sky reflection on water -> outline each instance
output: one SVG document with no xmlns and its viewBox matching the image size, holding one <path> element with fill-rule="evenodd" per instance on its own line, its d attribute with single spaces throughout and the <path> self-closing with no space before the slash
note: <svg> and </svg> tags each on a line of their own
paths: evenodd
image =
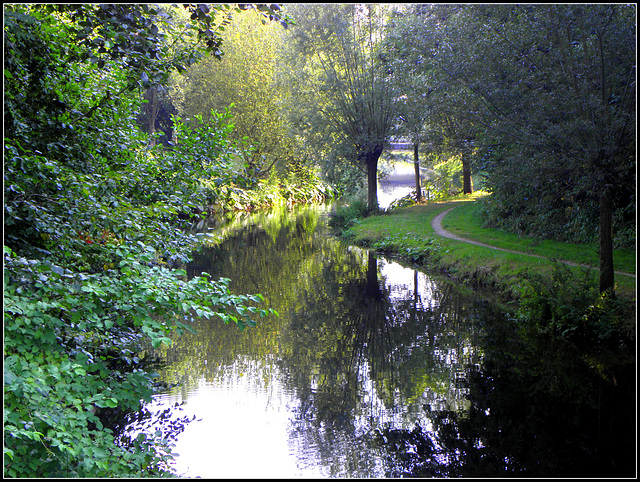
<svg viewBox="0 0 640 482">
<path fill-rule="evenodd" d="M 197 416 L 196 421 L 190 423 L 178 439 L 175 450 L 179 455 L 176 466 L 178 473 L 188 477 L 219 478 L 256 478 L 312 476 L 321 476 L 320 471 L 305 469 L 303 473 L 296 465 L 296 459 L 292 454 L 287 429 L 290 416 L 289 408 L 296 403 L 295 398 L 280 387 L 276 378 L 270 381 L 268 387 L 260 386 L 252 377 L 236 374 L 227 380 L 227 384 L 214 384 L 200 378 L 196 387 L 188 391 L 184 407 L 185 414 Z M 159 407 L 184 401 L 182 394 L 154 397 Z"/>
<path fill-rule="evenodd" d="M 358 408 L 348 429 L 331 427 L 328 423 L 314 424 L 313 417 L 302 415 L 301 402 L 295 392 L 282 384 L 283 374 L 274 355 L 259 360 L 240 355 L 233 363 L 222 368 L 216 381 L 208 381 L 204 376 L 196 380 L 183 379 L 189 388 L 176 389 L 170 393 L 155 396 L 151 410 L 160 410 L 177 403 L 186 402 L 183 406 L 184 415 L 197 417 L 178 438 L 175 450 L 179 455 L 176 466 L 177 472 L 186 477 L 246 478 L 329 477 L 342 476 L 385 477 L 381 449 L 369 447 L 365 440 L 368 433 L 381 426 L 411 428 L 416 423 L 430 428 L 431 422 L 419 408 L 405 406 L 400 395 L 394 397 L 397 404 L 388 409 L 377 393 L 367 361 L 361 363 L 358 370 Z M 417 299 L 421 306 L 432 308 L 438 303 L 433 297 L 435 285 L 426 274 L 415 272 L 396 263 L 378 260 L 377 264 L 391 300 Z M 355 468 L 352 458 L 355 453 L 359 458 Z M 413 291 L 418 282 L 419 292 Z"/>
<path fill-rule="evenodd" d="M 322 211 L 304 210 L 297 213 L 264 214 L 231 230 L 197 252 L 186 271 L 191 275 L 206 271 L 213 277 L 231 277 L 230 289 L 236 293 L 262 293 L 280 316 L 262 319 L 256 327 L 242 331 L 215 320 L 192 320 L 198 335 L 186 333 L 171 346 L 158 352 L 167 362 L 160 379 L 181 385 L 155 397 L 156 409 L 184 401 L 184 414 L 197 416 L 177 438 L 177 473 L 187 477 L 240 478 L 347 477 L 606 476 L 629 475 L 634 455 L 634 369 L 625 365 L 615 369 L 616 384 L 611 385 L 594 370 L 589 361 L 566 344 L 521 330 L 515 320 L 478 295 L 440 279 L 375 256 L 368 251 L 346 246 L 326 234 Z"/>
</svg>

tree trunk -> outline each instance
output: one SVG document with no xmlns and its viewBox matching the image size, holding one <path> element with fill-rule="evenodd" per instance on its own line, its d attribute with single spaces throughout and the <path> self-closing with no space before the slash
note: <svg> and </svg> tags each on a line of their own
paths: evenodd
<svg viewBox="0 0 640 482">
<path fill-rule="evenodd" d="M 159 105 L 157 91 L 157 87 L 155 86 L 149 88 L 146 93 L 145 98 L 149 102 L 146 104 L 146 108 L 148 117 L 148 132 L 150 136 L 151 141 L 151 145 L 155 145 L 156 121 L 159 109 Z"/>
<path fill-rule="evenodd" d="M 368 205 L 368 211 L 371 213 L 375 213 L 379 211 L 377 191 L 378 188 L 377 183 L 377 167 L 379 158 L 382 152 L 382 148 L 377 147 L 371 152 L 365 154 L 365 162 L 367 171 L 368 193 L 367 203 Z"/>
<path fill-rule="evenodd" d="M 416 197 L 416 201 L 419 202 L 422 200 L 422 190 L 421 185 L 420 170 L 418 150 L 418 144 L 417 142 L 413 144 L 414 152 L 414 165 L 415 175 Z"/>
<path fill-rule="evenodd" d="M 599 242 L 600 273 L 599 288 L 601 293 L 609 289 L 613 290 L 614 286 L 613 242 L 612 237 L 613 197 L 612 186 L 605 186 L 603 191 L 600 196 Z"/>
<path fill-rule="evenodd" d="M 372 249 L 368 254 L 368 259 L 366 279 L 366 285 L 365 292 L 367 298 L 372 298 L 376 300 L 381 300 L 383 296 L 378 282 L 378 278 L 377 259 Z"/>
<path fill-rule="evenodd" d="M 463 194 L 471 194 L 473 191 L 470 160 L 468 153 L 462 152 L 463 178 Z"/>
</svg>

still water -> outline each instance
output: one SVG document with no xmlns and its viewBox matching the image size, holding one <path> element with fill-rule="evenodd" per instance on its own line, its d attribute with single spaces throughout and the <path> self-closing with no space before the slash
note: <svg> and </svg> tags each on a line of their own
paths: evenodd
<svg viewBox="0 0 640 482">
<path fill-rule="evenodd" d="M 414 163 L 398 161 L 393 163 L 385 163 L 380 167 L 384 170 L 385 174 L 378 182 L 378 202 L 380 209 L 387 210 L 392 202 L 410 194 L 415 192 L 415 172 Z"/>
<path fill-rule="evenodd" d="M 343 244 L 326 233 L 327 208 L 310 208 L 259 215 L 212 232 L 187 269 L 190 276 L 207 270 L 213 278 L 229 276 L 233 293 L 262 293 L 279 315 L 260 320 L 258 326 L 242 331 L 216 320 L 192 320 L 198 335 L 186 334 L 158 353 L 167 361 L 160 378 L 179 386 L 155 397 L 152 409 L 159 410 L 182 401 L 184 413 L 196 417 L 177 438 L 177 473 L 186 477 L 229 478 L 358 477 L 634 476 L 635 470 L 635 378 L 633 362 L 607 366 L 579 354 L 561 343 L 527 334 L 511 316 L 477 294 L 442 279 Z"/>
</svg>

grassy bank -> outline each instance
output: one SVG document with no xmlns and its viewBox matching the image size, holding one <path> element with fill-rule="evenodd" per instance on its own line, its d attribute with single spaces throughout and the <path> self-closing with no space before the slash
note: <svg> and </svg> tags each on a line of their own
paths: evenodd
<svg viewBox="0 0 640 482">
<path fill-rule="evenodd" d="M 396 209 L 382 215 L 361 219 L 343 233 L 352 243 L 373 248 L 383 253 L 399 257 L 433 269 L 445 272 L 451 277 L 465 284 L 493 289 L 504 300 L 519 300 L 524 286 L 524 280 L 532 274 L 551 278 L 555 264 L 552 259 L 562 260 L 594 266 L 598 265 L 597 245 L 581 245 L 526 238 L 482 226 L 477 204 L 468 199 L 426 204 Z M 456 206 L 443 220 L 443 227 L 454 234 L 493 246 L 548 257 L 544 259 L 496 250 L 442 237 L 436 234 L 432 226 L 432 219 L 441 211 Z M 635 252 L 618 250 L 613 254 L 617 270 L 635 274 Z M 619 294 L 635 300 L 636 293 L 635 278 L 620 275 L 616 275 L 616 287 Z M 579 277 L 584 277 L 585 268 L 569 267 Z M 597 279 L 598 271 L 594 269 L 587 276 Z"/>
</svg>

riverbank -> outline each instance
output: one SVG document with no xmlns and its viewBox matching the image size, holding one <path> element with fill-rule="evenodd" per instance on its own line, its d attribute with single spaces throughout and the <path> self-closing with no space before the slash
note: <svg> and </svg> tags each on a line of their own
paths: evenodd
<svg viewBox="0 0 640 482">
<path fill-rule="evenodd" d="M 473 197 L 469 199 L 424 204 L 395 209 L 381 215 L 360 219 L 343 233 L 343 237 L 353 244 L 371 248 L 386 255 L 403 259 L 419 266 L 440 271 L 457 281 L 475 288 L 490 289 L 506 302 L 517 302 L 522 296 L 526 278 L 533 274 L 551 279 L 556 263 L 554 259 L 575 263 L 568 268 L 577 276 L 597 277 L 597 252 L 594 245 L 578 245 L 521 237 L 497 230 L 482 227 L 477 206 Z M 620 295 L 635 302 L 636 288 L 635 276 L 616 274 L 616 289 Z M 614 257 L 618 271 L 635 275 L 635 252 L 628 250 L 616 250 Z M 458 239 L 445 237 L 434 229 L 433 222 L 437 216 L 452 208 L 442 220 L 441 226 L 447 231 L 455 235 Z M 588 268 L 575 265 L 594 266 L 586 276 L 583 272 Z"/>
</svg>

